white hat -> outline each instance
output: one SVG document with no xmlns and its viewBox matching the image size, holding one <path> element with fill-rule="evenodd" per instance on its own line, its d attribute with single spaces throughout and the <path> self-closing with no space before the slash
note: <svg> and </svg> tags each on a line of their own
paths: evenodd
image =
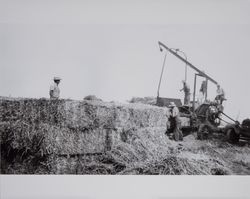
<svg viewBox="0 0 250 199">
<path fill-rule="evenodd" d="M 170 102 L 169 108 L 170 107 L 175 107 L 176 106 L 174 102 Z"/>
<path fill-rule="evenodd" d="M 62 79 L 59 77 L 54 77 L 54 81 L 60 80 L 59 81 Z"/>
</svg>

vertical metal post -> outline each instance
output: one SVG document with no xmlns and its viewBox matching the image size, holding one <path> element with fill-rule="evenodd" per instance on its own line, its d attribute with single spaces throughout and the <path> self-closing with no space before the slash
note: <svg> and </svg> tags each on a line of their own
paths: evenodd
<svg viewBox="0 0 250 199">
<path fill-rule="evenodd" d="M 165 64 L 167 53 L 165 55 L 163 64 L 161 73 L 160 78 L 159 85 L 158 83 L 157 97 L 159 97 L 159 92 L 161 83 L 162 77 L 164 70 Z"/>
<path fill-rule="evenodd" d="M 187 82 L 187 65 L 186 63 L 185 70 L 185 82 Z"/>
<path fill-rule="evenodd" d="M 195 109 L 195 100 L 196 88 L 196 84 L 197 74 L 195 74 L 194 82 L 194 86 L 193 99 L 193 112 Z"/>
<path fill-rule="evenodd" d="M 206 77 L 206 88 L 205 97 L 205 101 L 207 101 L 207 97 L 208 85 L 208 79 Z"/>
</svg>

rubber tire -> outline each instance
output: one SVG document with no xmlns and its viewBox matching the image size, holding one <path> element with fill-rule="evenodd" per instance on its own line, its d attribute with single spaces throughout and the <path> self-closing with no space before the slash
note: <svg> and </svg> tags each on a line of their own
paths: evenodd
<svg viewBox="0 0 250 199">
<path fill-rule="evenodd" d="M 230 128 L 231 129 L 228 129 L 226 133 L 227 139 L 229 143 L 235 144 L 239 142 L 239 135 L 236 134 L 234 129 Z"/>
</svg>

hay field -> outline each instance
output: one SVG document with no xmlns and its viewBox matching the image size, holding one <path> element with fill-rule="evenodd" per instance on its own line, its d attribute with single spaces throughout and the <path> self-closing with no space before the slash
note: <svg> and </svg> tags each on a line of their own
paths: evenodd
<svg viewBox="0 0 250 199">
<path fill-rule="evenodd" d="M 250 174 L 250 145 L 240 146 L 233 146 L 218 139 L 203 141 L 196 140 L 194 134 L 185 137 L 183 142 L 176 142 L 168 139 L 165 134 L 167 109 L 141 104 L 133 104 L 109 103 L 98 100 L 85 100 L 81 101 L 65 100 L 31 99 L 6 99 L 0 99 L 0 122 L 1 144 L 1 174 L 108 174 L 131 175 L 137 174 L 144 175 L 209 175 Z"/>
</svg>

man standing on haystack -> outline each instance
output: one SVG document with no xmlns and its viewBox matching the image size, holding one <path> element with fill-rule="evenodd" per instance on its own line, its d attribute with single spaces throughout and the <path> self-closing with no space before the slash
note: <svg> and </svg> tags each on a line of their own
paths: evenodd
<svg viewBox="0 0 250 199">
<path fill-rule="evenodd" d="M 170 102 L 169 109 L 170 107 L 170 114 L 169 118 L 170 124 L 170 128 L 173 132 L 175 142 L 176 141 L 182 141 L 183 139 L 183 135 L 181 129 L 181 121 L 179 115 L 179 111 L 178 106 L 177 108 L 174 102 Z"/>
<path fill-rule="evenodd" d="M 51 99 L 59 99 L 60 95 L 60 91 L 59 86 L 58 86 L 61 80 L 61 78 L 59 77 L 54 77 L 54 82 L 50 87 L 50 92 L 49 90 L 50 98 Z"/>
</svg>

